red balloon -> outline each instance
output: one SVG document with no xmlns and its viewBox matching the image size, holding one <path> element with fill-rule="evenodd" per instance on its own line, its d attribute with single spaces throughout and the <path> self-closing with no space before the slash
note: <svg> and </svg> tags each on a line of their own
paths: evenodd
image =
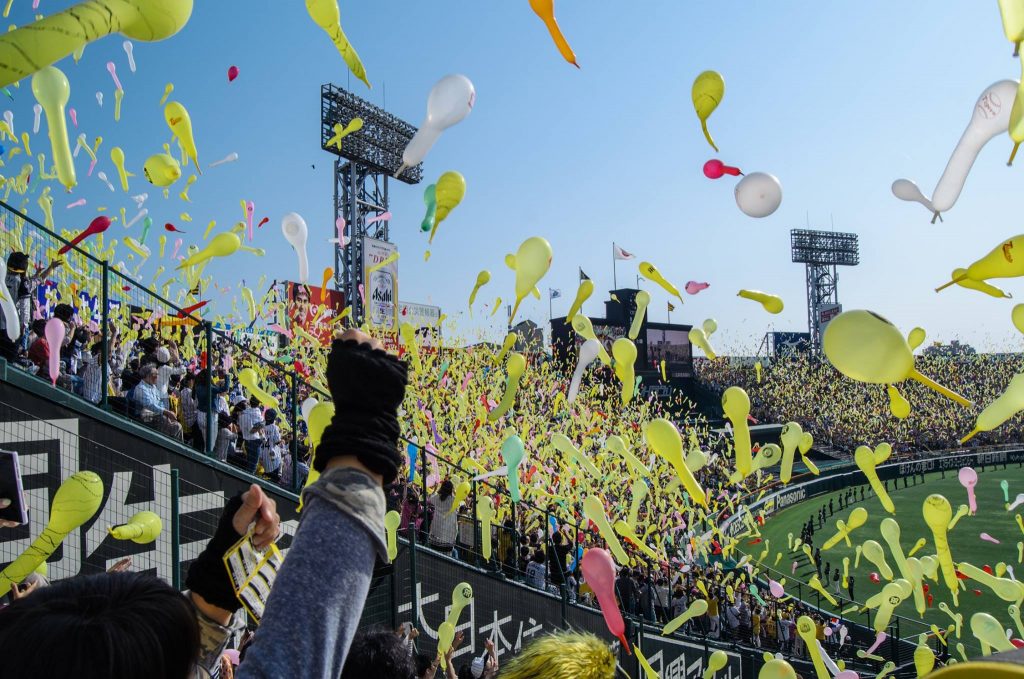
<svg viewBox="0 0 1024 679">
<path fill-rule="evenodd" d="M 976 596 L 980 596 L 982 595 L 982 591 L 979 589 L 974 589 L 973 592 Z"/>
<path fill-rule="evenodd" d="M 239 70 L 237 66 L 232 65 L 228 70 L 228 76 L 229 82 L 233 82 L 237 78 L 239 74 Z"/>
<path fill-rule="evenodd" d="M 927 607 L 931 607 L 933 603 L 933 596 L 929 594 L 927 596 Z"/>
<path fill-rule="evenodd" d="M 1024 640 L 1017 638 L 1011 638 L 1010 643 L 1014 645 L 1017 648 L 1024 648 Z"/>
<path fill-rule="evenodd" d="M 166 223 L 164 227 L 166 231 L 170 232 L 183 233 L 187 232 L 182 231 L 170 223 Z"/>
<path fill-rule="evenodd" d="M 106 216 L 99 216 L 94 219 L 85 230 L 80 233 L 72 240 L 70 244 L 63 246 L 57 253 L 62 255 L 68 252 L 86 238 L 106 231 L 112 223 L 110 218 Z"/>
<path fill-rule="evenodd" d="M 927 583 L 923 583 L 922 588 L 923 586 L 923 591 L 924 593 L 928 593 L 930 590 L 929 586 Z"/>
<path fill-rule="evenodd" d="M 994 572 L 990 565 L 985 564 L 982 568 L 983 571 L 993 576 Z"/>
<path fill-rule="evenodd" d="M 869 576 L 869 580 L 873 583 L 877 584 L 880 583 L 880 577 L 878 573 L 876 572 L 871 572 Z"/>
<path fill-rule="evenodd" d="M 739 168 L 728 166 L 715 158 L 706 162 L 703 167 L 703 171 L 706 177 L 710 179 L 716 179 L 720 178 L 725 174 L 736 176 L 742 174 Z"/>
</svg>

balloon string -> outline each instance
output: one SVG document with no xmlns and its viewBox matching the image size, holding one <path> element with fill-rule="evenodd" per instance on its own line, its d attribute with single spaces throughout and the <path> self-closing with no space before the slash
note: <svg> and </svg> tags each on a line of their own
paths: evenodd
<svg viewBox="0 0 1024 679">
<path fill-rule="evenodd" d="M 968 278 L 967 273 L 962 275 L 954 278 L 950 281 L 941 285 L 937 288 L 935 290 L 936 293 L 940 292 L 943 290 Z"/>
<path fill-rule="evenodd" d="M 1021 142 L 1016 142 L 1014 145 L 1007 163 L 1007 166 L 1012 166 L 1013 163 L 1018 150 L 1020 146 Z"/>
</svg>

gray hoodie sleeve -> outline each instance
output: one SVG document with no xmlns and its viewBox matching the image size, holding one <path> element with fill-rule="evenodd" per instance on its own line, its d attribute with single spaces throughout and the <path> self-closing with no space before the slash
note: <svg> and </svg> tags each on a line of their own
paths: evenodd
<svg viewBox="0 0 1024 679">
<path fill-rule="evenodd" d="M 340 674 L 362 613 L 377 554 L 386 561 L 384 529 L 385 498 L 380 485 L 363 472 L 349 468 L 332 469 L 304 491 L 304 503 L 300 525 L 273 587 L 261 625 L 236 676 L 240 679 L 288 677 L 292 679 L 337 678 Z"/>
</svg>

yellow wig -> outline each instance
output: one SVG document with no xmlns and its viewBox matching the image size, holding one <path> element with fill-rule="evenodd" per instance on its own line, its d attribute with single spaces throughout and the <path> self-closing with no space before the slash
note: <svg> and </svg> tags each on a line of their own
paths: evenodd
<svg viewBox="0 0 1024 679">
<path fill-rule="evenodd" d="M 616 671 L 616 660 L 608 644 L 592 634 L 568 632 L 559 632 L 534 639 L 520 653 L 501 668 L 500 679 L 533 679 L 542 677 L 546 679 L 613 679 Z"/>
</svg>

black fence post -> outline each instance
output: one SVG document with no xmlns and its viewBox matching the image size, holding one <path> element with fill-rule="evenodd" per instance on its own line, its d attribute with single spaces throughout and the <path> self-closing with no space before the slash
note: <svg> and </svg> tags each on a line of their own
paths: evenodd
<svg viewBox="0 0 1024 679">
<path fill-rule="evenodd" d="M 478 519 L 477 510 L 477 499 L 478 501 L 477 489 L 478 481 L 474 478 L 471 483 L 471 501 L 470 514 L 472 518 L 473 526 L 473 547 L 474 565 L 479 568 L 481 562 L 480 558 L 482 547 L 481 539 L 483 530 L 490 530 L 490 525 L 488 521 L 487 526 L 481 526 Z"/>
<path fill-rule="evenodd" d="M 100 404 L 103 409 L 109 409 L 108 395 L 110 382 L 110 376 L 109 372 L 110 362 L 109 312 L 109 265 L 105 259 L 102 263 L 101 302 L 101 326 L 102 330 L 101 357 L 102 362 L 101 375 L 101 399 Z"/>
<path fill-rule="evenodd" d="M 207 387 L 204 407 L 207 426 L 204 439 L 204 453 L 209 456 L 213 456 L 218 432 L 217 421 L 213 408 L 214 368 L 214 353 L 212 324 L 208 321 L 204 321 L 204 338 L 206 346 Z"/>
<path fill-rule="evenodd" d="M 172 566 L 172 585 L 177 590 L 181 590 L 180 531 L 180 485 L 179 470 L 171 469 L 170 485 L 171 495 L 171 545 L 170 543 Z"/>
<path fill-rule="evenodd" d="M 289 453 L 291 457 L 292 481 L 292 491 L 299 492 L 298 439 L 296 433 L 298 430 L 298 405 L 297 400 L 298 396 L 297 381 L 297 372 L 291 371 L 290 376 L 289 411 L 289 423 L 292 434 L 289 445 Z"/>
</svg>

